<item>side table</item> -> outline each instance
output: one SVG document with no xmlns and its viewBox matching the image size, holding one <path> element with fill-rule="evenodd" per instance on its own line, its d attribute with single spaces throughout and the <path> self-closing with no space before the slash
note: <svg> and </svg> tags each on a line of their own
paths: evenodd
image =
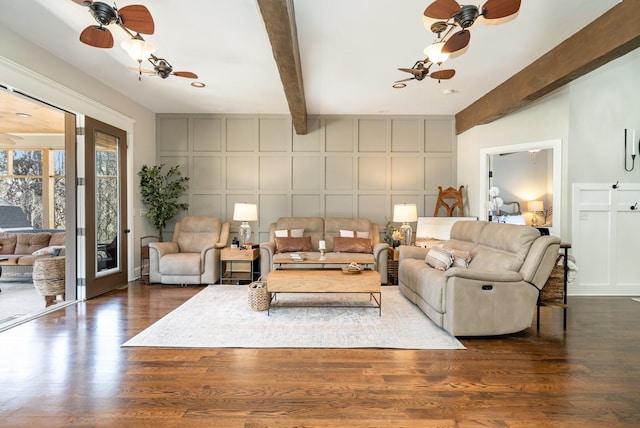
<svg viewBox="0 0 640 428">
<path fill-rule="evenodd" d="M 259 262 L 260 252 L 259 248 L 243 249 L 226 247 L 221 250 L 220 263 L 220 271 L 221 273 L 220 284 L 227 282 L 235 282 L 239 284 L 243 281 L 251 282 L 257 279 L 259 275 Z M 250 264 L 250 271 L 242 270 L 238 270 L 234 271 L 234 263 L 239 263 L 243 265 Z M 223 271 L 225 262 L 227 265 L 227 271 Z"/>
<path fill-rule="evenodd" d="M 562 266 L 555 265 L 547 282 L 541 291 L 538 299 L 537 308 L 537 330 L 540 326 L 540 307 L 545 306 L 555 308 L 559 308 L 563 310 L 563 327 L 566 331 L 567 315 L 567 291 L 568 273 L 569 269 L 568 264 L 568 251 L 571 247 L 571 243 L 560 243 L 560 249 L 564 250 Z"/>
<path fill-rule="evenodd" d="M 143 283 L 147 284 L 150 282 L 144 278 L 149 276 L 149 274 L 144 274 L 145 263 L 148 267 L 149 259 L 149 243 L 153 241 L 160 241 L 160 237 L 155 235 L 148 235 L 140 238 L 140 279 Z"/>
<path fill-rule="evenodd" d="M 390 246 L 388 250 L 388 270 L 387 268 L 388 281 L 387 283 L 391 282 L 391 285 L 398 285 L 398 268 L 399 250 Z"/>
</svg>

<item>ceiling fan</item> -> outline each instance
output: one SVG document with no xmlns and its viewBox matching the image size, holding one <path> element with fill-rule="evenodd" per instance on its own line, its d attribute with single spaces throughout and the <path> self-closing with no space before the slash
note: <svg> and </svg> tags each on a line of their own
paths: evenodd
<svg viewBox="0 0 640 428">
<path fill-rule="evenodd" d="M 139 80 L 141 80 L 142 73 L 147 74 L 157 75 L 164 79 L 165 79 L 171 75 L 187 78 L 194 79 L 199 78 L 195 73 L 187 71 L 173 71 L 173 67 L 167 60 L 163 58 L 159 58 L 155 55 L 151 54 L 149 61 L 153 66 L 153 70 L 145 69 L 133 67 L 128 67 L 132 70 L 139 72 Z"/>
<path fill-rule="evenodd" d="M 107 27 L 109 24 L 116 24 L 126 32 L 132 38 L 137 37 L 131 32 L 146 34 L 154 34 L 154 21 L 148 9 L 142 5 L 133 5 L 125 6 L 119 9 L 114 5 L 113 7 L 103 2 L 94 2 L 90 0 L 71 0 L 78 4 L 88 7 L 90 13 L 98 23 L 100 25 L 91 25 L 84 29 L 80 35 L 80 41 L 88 45 L 100 48 L 111 48 L 114 44 L 113 36 Z"/>
<path fill-rule="evenodd" d="M 396 81 L 393 86 L 395 88 L 402 88 L 406 86 L 405 81 L 416 80 L 421 81 L 427 76 L 438 80 L 438 81 L 450 79 L 455 76 L 455 70 L 451 69 L 438 70 L 430 73 L 430 68 L 435 64 L 428 59 L 430 58 L 426 58 L 423 60 L 419 60 L 410 68 L 398 68 L 398 70 L 412 74 L 412 77 Z"/>
<path fill-rule="evenodd" d="M 456 0 L 436 0 L 424 10 L 424 16 L 430 20 L 425 20 L 425 25 L 432 20 L 436 20 L 429 27 L 432 32 L 438 35 L 437 43 L 444 43 L 440 51 L 444 54 L 451 54 L 460 51 L 469 45 L 471 34 L 469 29 L 481 15 L 485 20 L 496 20 L 514 16 L 520 9 L 521 0 L 487 0 L 481 7 L 473 5 L 460 5 Z M 460 31 L 450 34 L 459 27 Z"/>
</svg>

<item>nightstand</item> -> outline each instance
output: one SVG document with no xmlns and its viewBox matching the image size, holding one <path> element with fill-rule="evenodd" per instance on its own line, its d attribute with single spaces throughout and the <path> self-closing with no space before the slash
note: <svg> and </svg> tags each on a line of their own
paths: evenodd
<svg viewBox="0 0 640 428">
<path fill-rule="evenodd" d="M 260 252 L 259 248 L 243 249 L 226 247 L 221 250 L 220 263 L 220 270 L 221 274 L 220 283 L 229 282 L 235 282 L 239 284 L 243 281 L 248 282 L 256 280 L 259 275 L 259 262 Z M 244 266 L 250 265 L 250 271 L 244 270 L 234 270 L 235 263 Z M 226 272 L 224 269 L 226 263 Z"/>
</svg>

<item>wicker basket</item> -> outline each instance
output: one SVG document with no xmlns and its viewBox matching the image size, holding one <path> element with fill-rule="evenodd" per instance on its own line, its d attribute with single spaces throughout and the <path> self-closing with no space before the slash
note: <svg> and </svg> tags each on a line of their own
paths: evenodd
<svg viewBox="0 0 640 428">
<path fill-rule="evenodd" d="M 261 277 L 256 281 L 251 282 L 248 286 L 248 301 L 250 309 L 254 311 L 266 311 L 269 307 L 269 294 L 267 290 L 267 285 L 266 281 Z"/>
<path fill-rule="evenodd" d="M 540 302 L 556 302 L 560 303 L 564 302 L 564 266 L 557 264 L 561 257 L 559 257 L 545 285 L 540 292 Z"/>
<path fill-rule="evenodd" d="M 65 290 L 65 257 L 46 257 L 35 260 L 33 270 L 33 282 L 36 289 L 40 295 L 45 297 L 45 301 L 47 306 L 51 305 L 55 296 L 62 295 L 64 300 Z"/>
</svg>

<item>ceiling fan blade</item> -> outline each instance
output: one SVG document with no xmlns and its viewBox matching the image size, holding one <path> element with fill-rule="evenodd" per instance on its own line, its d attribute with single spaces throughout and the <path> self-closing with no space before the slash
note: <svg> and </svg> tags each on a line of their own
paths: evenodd
<svg viewBox="0 0 640 428">
<path fill-rule="evenodd" d="M 431 78 L 439 80 L 444 80 L 451 79 L 455 74 L 455 70 L 451 69 L 446 69 L 444 70 L 439 70 L 432 73 L 430 75 Z"/>
<path fill-rule="evenodd" d="M 122 19 L 122 25 L 128 29 L 143 34 L 153 34 L 155 29 L 154 21 L 148 9 L 142 5 L 129 5 L 131 6 L 126 6 L 118 10 L 118 13 Z"/>
<path fill-rule="evenodd" d="M 465 48 L 469 44 L 471 35 L 470 31 L 466 30 L 463 30 L 452 35 L 442 48 L 441 53 L 452 53 L 460 50 Z"/>
<path fill-rule="evenodd" d="M 190 78 L 195 79 L 199 77 L 194 73 L 185 71 L 177 71 L 172 73 L 173 74 L 179 77 Z"/>
<path fill-rule="evenodd" d="M 398 68 L 398 70 L 416 75 L 422 74 L 423 71 L 418 69 L 408 68 Z"/>
<path fill-rule="evenodd" d="M 460 11 L 460 5 L 454 0 L 436 0 L 427 7 L 424 12 L 424 16 L 435 19 L 446 20 L 450 19 L 452 15 Z"/>
<path fill-rule="evenodd" d="M 90 0 L 71 0 L 78 4 L 82 6 L 88 6 L 93 2 Z"/>
<path fill-rule="evenodd" d="M 521 0 L 487 0 L 482 7 L 482 14 L 485 19 L 498 19 L 510 16 L 518 12 L 521 4 Z"/>
<path fill-rule="evenodd" d="M 394 83 L 400 83 L 412 80 L 416 80 L 415 79 L 414 77 L 409 77 L 411 78 L 407 78 L 395 81 Z"/>
<path fill-rule="evenodd" d="M 114 43 L 113 37 L 110 31 L 106 28 L 98 26 L 90 26 L 84 29 L 80 36 L 80 41 L 88 45 L 100 48 L 109 48 L 113 47 Z"/>
</svg>

